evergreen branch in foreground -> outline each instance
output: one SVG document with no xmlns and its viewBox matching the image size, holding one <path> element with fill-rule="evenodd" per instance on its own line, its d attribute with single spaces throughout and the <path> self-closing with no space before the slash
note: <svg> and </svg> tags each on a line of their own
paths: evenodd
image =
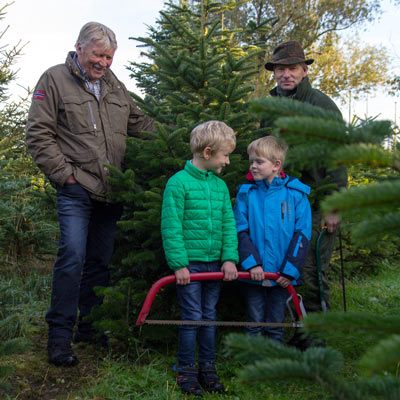
<svg viewBox="0 0 400 400">
<path fill-rule="evenodd" d="M 364 220 L 352 228 L 352 234 L 355 242 L 367 244 L 371 243 L 375 243 L 377 238 L 381 238 L 385 235 L 397 236 L 400 231 L 400 212 L 392 212 L 384 215 L 374 216 L 367 220 Z"/>
<path fill-rule="evenodd" d="M 348 190 L 335 193 L 330 196 L 322 203 L 321 207 L 324 214 L 327 214 L 333 212 L 338 212 L 342 214 L 351 216 L 356 213 L 369 215 L 376 210 L 378 211 L 386 209 L 397 209 L 400 196 L 400 181 L 388 181 L 386 182 L 378 183 L 357 187 L 353 187 Z"/>
<path fill-rule="evenodd" d="M 360 144 L 353 144 L 342 147 L 334 151 L 332 158 L 335 164 L 339 165 L 343 164 L 349 166 L 356 164 L 360 164 L 370 166 L 373 168 L 379 168 L 392 167 L 394 162 L 393 159 L 393 154 L 379 145 L 362 143 Z"/>
<path fill-rule="evenodd" d="M 269 97 L 254 100 L 250 102 L 250 111 L 256 113 L 260 118 L 264 118 L 270 121 L 274 121 L 281 117 L 288 117 L 303 116 L 319 118 L 325 120 L 330 120 L 343 121 L 342 116 L 335 112 L 326 110 L 310 104 L 297 101 L 289 98 L 281 97 Z"/>
<path fill-rule="evenodd" d="M 384 371 L 389 371 L 395 374 L 397 369 L 400 364 L 400 335 L 393 335 L 383 340 L 382 340 L 376 345 L 367 351 L 360 360 L 360 367 L 369 375 L 370 375 Z"/>
<path fill-rule="evenodd" d="M 400 317 L 391 315 L 377 315 L 372 313 L 358 312 L 336 312 L 332 311 L 326 314 L 312 314 L 308 315 L 304 322 L 307 331 L 326 333 L 339 332 L 351 333 L 358 332 L 370 332 L 377 335 L 388 334 L 396 334 L 400 332 Z"/>
</svg>

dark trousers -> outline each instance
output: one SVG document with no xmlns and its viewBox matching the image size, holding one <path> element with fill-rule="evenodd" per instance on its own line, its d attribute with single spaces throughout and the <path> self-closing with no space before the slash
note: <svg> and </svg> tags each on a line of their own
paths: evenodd
<svg viewBox="0 0 400 400">
<path fill-rule="evenodd" d="M 302 294 L 305 307 L 308 312 L 315 312 L 322 311 L 321 302 L 321 293 L 329 309 L 330 293 L 330 287 L 327 275 L 330 267 L 330 261 L 334 248 L 336 236 L 336 232 L 332 233 L 325 232 L 320 242 L 319 252 L 322 284 L 322 288 L 320 287 L 318 277 L 318 270 L 316 253 L 317 251 L 317 239 L 321 232 L 320 225 L 320 212 L 313 212 L 313 224 L 312 237 L 309 250 L 306 261 L 303 267 L 303 274 L 302 279 L 304 285 L 299 290 L 300 294 Z"/>
<path fill-rule="evenodd" d="M 186 285 L 177 285 L 177 292 L 178 302 L 180 307 L 182 320 L 208 320 L 212 321 L 216 320 L 216 308 L 219 298 L 221 283 L 220 281 L 193 281 Z M 199 348 L 198 359 L 200 368 L 210 364 L 214 364 L 215 360 L 216 346 L 216 326 L 180 326 L 179 331 L 178 358 L 178 368 L 181 369 L 195 364 L 196 344 Z M 220 272 L 221 265 L 220 262 L 191 262 L 188 268 L 190 273 L 209 272 Z"/>
<path fill-rule="evenodd" d="M 78 184 L 72 184 L 57 188 L 57 211 L 60 230 L 60 239 L 58 252 L 53 272 L 53 280 L 51 298 L 51 305 L 46 315 L 46 320 L 49 327 L 49 342 L 68 341 L 72 340 L 72 331 L 77 318 L 78 310 L 80 320 L 87 316 L 95 305 L 101 304 L 102 298 L 95 295 L 93 288 L 97 286 L 107 286 L 109 282 L 109 275 L 108 264 L 112 257 L 116 227 L 116 222 L 120 217 L 122 209 L 120 205 L 105 203 L 92 200 L 86 190 Z"/>
<path fill-rule="evenodd" d="M 248 321 L 253 322 L 264 322 L 281 323 L 285 321 L 286 302 L 289 296 L 287 289 L 280 286 L 264 287 L 260 285 L 251 283 L 243 283 L 243 291 L 246 301 Z M 279 342 L 283 342 L 284 334 L 283 328 L 271 327 L 249 327 L 245 329 L 249 335 L 264 335 Z"/>
</svg>

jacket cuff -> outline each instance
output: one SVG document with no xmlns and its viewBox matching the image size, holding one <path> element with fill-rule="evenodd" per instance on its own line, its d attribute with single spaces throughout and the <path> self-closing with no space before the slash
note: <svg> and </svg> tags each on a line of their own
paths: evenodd
<svg viewBox="0 0 400 400">
<path fill-rule="evenodd" d="M 248 270 L 259 265 L 260 265 L 257 261 L 253 255 L 250 255 L 250 256 L 243 260 L 242 260 L 241 264 L 243 269 L 247 271 Z"/>
</svg>

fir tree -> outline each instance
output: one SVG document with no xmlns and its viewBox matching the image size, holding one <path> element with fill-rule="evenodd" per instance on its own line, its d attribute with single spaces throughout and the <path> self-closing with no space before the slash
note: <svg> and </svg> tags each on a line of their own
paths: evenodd
<svg viewBox="0 0 400 400">
<path fill-rule="evenodd" d="M 128 143 L 125 172 L 114 176 L 113 181 L 119 191 L 116 198 L 125 204 L 127 212 L 120 225 L 126 246 L 119 244 L 121 263 L 150 280 L 168 271 L 163 257 L 160 235 L 160 212 L 163 190 L 169 177 L 183 167 L 185 160 L 191 156 L 188 144 L 190 131 L 199 123 L 213 119 L 223 120 L 237 132 L 238 144 L 230 166 L 224 176 L 232 190 L 237 183 L 238 177 L 246 172 L 247 159 L 241 156 L 257 125 L 256 121 L 247 111 L 246 99 L 252 94 L 253 86 L 246 84 L 251 76 L 257 72 L 254 62 L 257 53 L 255 49 L 242 49 L 234 42 L 234 33 L 222 28 L 221 17 L 224 7 L 210 1 L 203 1 L 191 7 L 169 4 L 166 10 L 161 12 L 156 28 L 151 28 L 149 37 L 135 39 L 146 46 L 149 63 L 131 63 L 132 73 L 146 94 L 144 101 L 134 96 L 144 110 L 157 121 L 157 129 L 151 133 L 146 133 L 140 138 L 131 138 Z"/>
<path fill-rule="evenodd" d="M 122 338 L 134 321 L 125 318 L 128 305 L 134 313 L 145 295 L 144 289 L 160 277 L 171 273 L 164 259 L 160 230 L 161 207 L 163 190 L 169 177 L 184 167 L 185 160 L 190 159 L 189 138 L 191 130 L 198 124 L 205 121 L 215 119 L 224 121 L 237 132 L 237 147 L 223 176 L 230 188 L 233 198 L 236 184 L 246 173 L 248 164 L 246 150 L 247 143 L 254 137 L 259 122 L 247 111 L 247 101 L 254 89 L 249 83 L 257 70 L 257 47 L 240 47 L 235 38 L 235 33 L 223 28 L 223 12 L 231 5 L 206 0 L 191 2 L 181 2 L 180 7 L 170 2 L 161 13 L 155 27 L 150 27 L 148 36 L 135 39 L 143 49 L 147 62 L 131 63 L 130 69 L 139 86 L 145 94 L 144 100 L 133 94 L 143 110 L 156 120 L 156 131 L 146 132 L 140 137 L 127 139 L 126 170 L 122 172 L 115 171 L 111 179 L 116 191 L 115 199 L 124 203 L 125 212 L 120 225 L 120 236 L 116 246 L 115 265 L 113 272 L 114 290 L 105 294 L 104 313 L 103 320 L 99 322 L 104 329 L 110 328 Z M 116 297 L 120 299 L 120 316 L 110 315 L 107 304 L 115 304 Z M 169 300 L 158 311 L 162 314 L 171 316 L 174 302 Z M 118 329 L 115 324 L 116 318 L 121 322 Z"/>
<path fill-rule="evenodd" d="M 370 121 L 354 126 L 345 123 L 335 115 L 318 108 L 283 98 L 270 98 L 253 102 L 252 109 L 259 116 L 273 121 L 273 134 L 283 137 L 292 147 L 288 168 L 308 168 L 319 167 L 334 168 L 338 166 L 359 164 L 374 168 L 390 168 L 392 172 L 384 180 L 335 193 L 324 200 L 321 207 L 324 212 L 337 212 L 353 223 L 353 237 L 360 242 L 381 239 L 388 235 L 398 235 L 400 225 L 398 203 L 400 183 L 399 174 L 399 151 L 384 148 L 383 144 L 392 134 L 390 123 L 386 121 Z M 232 334 L 226 341 L 229 354 L 247 364 L 240 376 L 245 380 L 263 380 L 267 377 L 283 379 L 294 378 L 311 381 L 326 388 L 334 399 L 398 399 L 400 395 L 400 383 L 396 377 L 400 356 L 400 318 L 396 316 L 380 316 L 363 313 L 330 313 L 323 315 L 313 315 L 305 319 L 306 331 L 322 334 L 345 332 L 354 334 L 355 330 L 376 336 L 376 345 L 368 350 L 359 361 L 360 369 L 366 377 L 350 381 L 338 377 L 343 367 L 343 356 L 331 348 L 312 348 L 302 353 L 294 349 L 281 346 L 262 338 L 252 338 Z"/>
</svg>

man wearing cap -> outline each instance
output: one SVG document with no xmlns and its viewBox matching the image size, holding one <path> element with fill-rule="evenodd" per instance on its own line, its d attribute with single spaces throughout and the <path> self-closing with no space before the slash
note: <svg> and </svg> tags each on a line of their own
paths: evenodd
<svg viewBox="0 0 400 400">
<path fill-rule="evenodd" d="M 300 43 L 296 41 L 288 41 L 277 46 L 274 51 L 271 60 L 265 64 L 265 68 L 273 73 L 277 86 L 270 91 L 271 96 L 282 96 L 323 108 L 338 113 L 341 117 L 341 112 L 331 98 L 317 89 L 312 88 L 308 76 L 308 66 L 314 62 L 312 58 L 306 59 Z M 306 263 L 303 268 L 304 292 L 304 302 L 308 312 L 322 311 L 325 304 L 329 307 L 329 285 L 326 275 L 333 249 L 336 235 L 340 221 L 336 214 L 322 216 L 319 209 L 317 200 L 313 205 L 313 232 L 311 246 Z M 330 172 L 324 168 L 314 168 L 310 170 L 301 171 L 301 181 L 314 188 L 319 186 L 328 179 L 330 183 L 336 184 L 338 189 L 347 185 L 347 173 L 344 167 Z M 323 287 L 322 294 L 318 282 L 318 274 L 316 256 L 316 241 L 322 230 L 325 230 L 320 245 L 320 259 Z M 306 340 L 302 342 L 297 334 L 294 339 L 296 346 L 305 347 L 310 343 Z"/>
</svg>

